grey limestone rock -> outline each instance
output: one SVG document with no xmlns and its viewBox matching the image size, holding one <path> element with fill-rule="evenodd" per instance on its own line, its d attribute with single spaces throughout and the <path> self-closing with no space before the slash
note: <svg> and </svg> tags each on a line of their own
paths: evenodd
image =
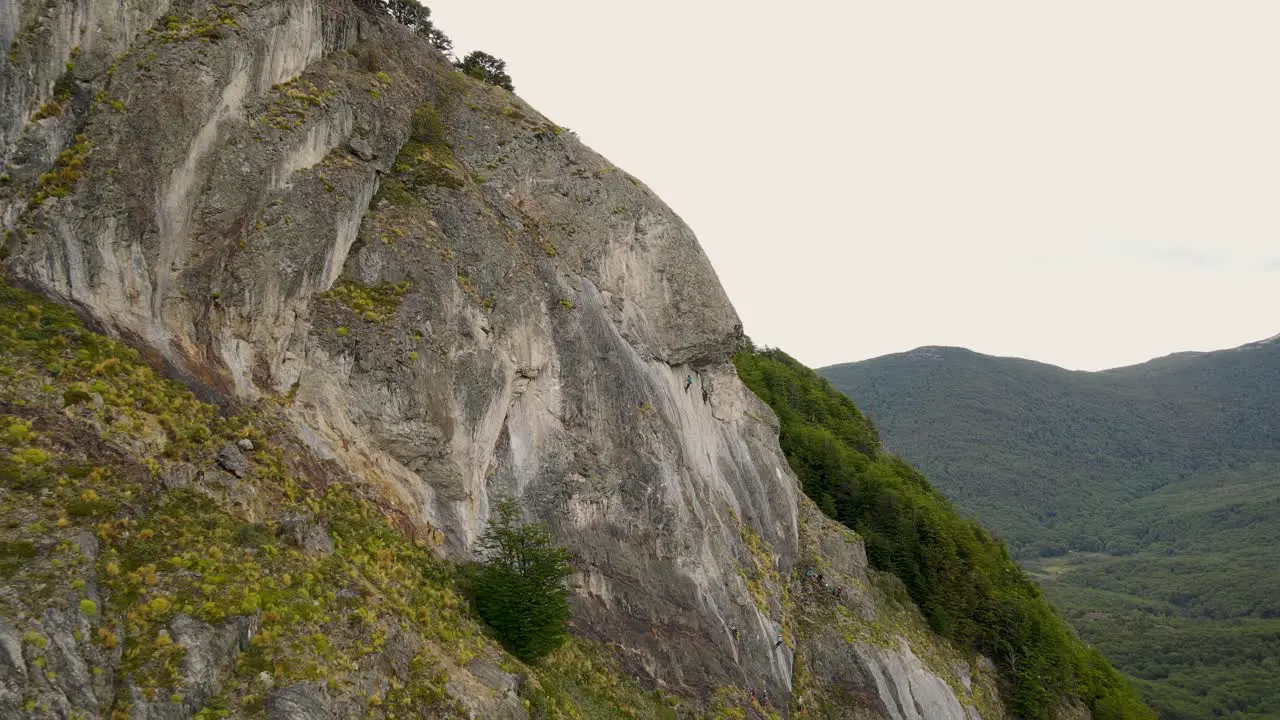
<svg viewBox="0 0 1280 720">
<path fill-rule="evenodd" d="M 173 490 L 188 487 L 195 483 L 200 475 L 197 468 L 187 463 L 174 463 L 165 467 L 161 476 L 161 480 L 166 489 Z"/>
<path fill-rule="evenodd" d="M 195 687 L 207 694 L 212 694 L 217 685 L 219 673 L 229 667 L 241 651 L 247 647 L 256 627 L 256 620 L 251 617 L 235 617 L 217 626 L 213 626 L 181 613 L 170 621 L 169 630 L 174 641 L 187 649 L 182 662 L 183 675 L 188 687 Z"/>
<path fill-rule="evenodd" d="M 28 681 L 26 664 L 23 657 L 21 637 L 12 625 L 0 617 L 0 710 L 7 716 L 16 715 L 22 706 Z"/>
<path fill-rule="evenodd" d="M 377 157 L 376 153 L 367 141 L 362 138 L 354 137 L 349 142 L 349 147 L 352 153 L 362 160 L 367 161 L 371 161 Z"/>
<path fill-rule="evenodd" d="M 292 545 L 312 553 L 323 555 L 331 554 L 334 550 L 334 542 L 325 527 L 311 519 L 294 514 L 290 514 L 282 521 L 278 529 L 279 536 Z"/>
<path fill-rule="evenodd" d="M 476 659 L 467 664 L 467 668 L 476 678 L 489 687 L 500 692 L 506 698 L 518 694 L 523 681 L 519 675 L 503 671 L 495 665 L 482 659 Z"/>
<path fill-rule="evenodd" d="M 7 272 L 82 311 L 100 327 L 138 346 L 207 395 L 237 404 L 277 397 L 311 454 L 392 494 L 422 534 L 455 559 L 468 559 L 497 493 L 513 494 L 580 559 L 574 601 L 577 632 L 618 644 L 630 672 L 670 691 L 705 697 L 715 687 L 759 688 L 784 699 L 793 691 L 792 655 L 772 650 L 772 635 L 786 613 L 781 580 L 771 580 L 757 597 L 744 579 L 744 567 L 782 579 L 797 565 L 803 498 L 779 448 L 773 415 L 739 381 L 729 358 L 742 341 L 742 325 L 691 229 L 644 186 L 510 93 L 464 77 L 424 41 L 341 0 L 249 0 L 228 5 L 236 24 L 211 42 L 163 42 L 145 33 L 164 12 L 203 13 L 214 6 L 197 0 L 15 1 L 5 4 L 0 36 L 17 46 L 18 63 L 0 63 L 0 154 L 13 181 L 0 195 Z M 253 519 L 257 501 L 242 448 L 230 443 L 217 452 L 218 471 L 200 480 L 182 464 L 165 469 L 165 487 L 198 486 Z M 185 619 L 171 629 L 192 648 L 184 672 L 192 688 L 210 688 L 245 629 L 214 630 Z M 74 103 L 58 117 L 31 121 L 77 49 L 76 98 L 108 90 L 128 111 Z M 271 718 L 340 717 L 319 687 L 273 687 L 264 707 Z M 906 655 L 865 658 L 866 677 L 908 675 L 905 687 L 926 708 L 947 708 L 943 690 L 917 679 Z M 62 197 L 34 201 L 38 181 L 67 149 L 83 155 L 83 172 Z M 282 529 L 291 543 L 321 554 L 334 548 L 320 517 Z M 0 708 L 23 678 L 0 631 Z M 519 717 L 523 709 L 474 697 L 476 713 Z M 66 707 L 97 697 L 69 685 L 54 693 Z M 193 711 L 189 704 L 165 709 L 139 701 L 139 718 Z M 508 693 L 512 681 L 481 668 L 488 681 Z M 374 64 L 392 80 L 369 92 Z M 310 99 L 294 113 L 278 111 L 299 93 Z M 878 697 L 904 685 L 870 683 Z"/>
<path fill-rule="evenodd" d="M 274 689 L 267 693 L 264 703 L 264 709 L 269 720 L 324 720 L 335 717 L 329 711 L 324 693 L 318 688 L 310 684 L 297 684 L 286 687 Z"/>
<path fill-rule="evenodd" d="M 223 446 L 219 451 L 216 458 L 218 465 L 224 469 L 239 478 L 244 477 L 248 469 L 248 462 L 237 446 L 229 443 Z"/>
</svg>

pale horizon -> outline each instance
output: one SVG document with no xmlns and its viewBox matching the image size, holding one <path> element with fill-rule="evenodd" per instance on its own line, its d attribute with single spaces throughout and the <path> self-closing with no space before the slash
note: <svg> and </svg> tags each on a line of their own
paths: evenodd
<svg viewBox="0 0 1280 720">
<path fill-rule="evenodd" d="M 994 358 L 1024 360 L 1055 367 L 1072 372 L 1095 373 L 1135 366 L 1174 355 L 1211 353 L 1239 349 L 1247 346 L 1280 341 L 1280 334 L 1269 337 L 1243 343 L 1234 346 L 1199 350 L 1177 350 L 1148 358 L 1132 363 L 1089 370 L 1063 367 L 1054 363 L 1027 357 L 997 354 L 970 347 L 951 345 L 928 344 L 872 357 L 821 365 L 812 365 L 813 370 L 877 359 L 894 355 L 900 355 L 927 349 L 959 349 Z M 772 347 L 765 343 L 755 343 L 759 347 Z"/>
<path fill-rule="evenodd" d="M 1280 102 L 1274 89 L 1280 53 L 1271 29 L 1280 26 L 1280 7 L 1269 3 L 1085 2 L 1056 6 L 1010 2 L 796 3 L 786 6 L 715 1 L 621 5 L 577 0 L 427 0 L 438 26 L 454 39 L 459 55 L 476 48 L 504 58 L 520 97 L 657 192 L 695 231 L 754 342 L 782 349 L 812 367 L 857 361 L 927 346 L 959 346 L 990 355 L 1020 357 L 1079 371 L 1132 365 L 1176 352 L 1219 350 L 1262 340 L 1280 333 L 1280 138 Z"/>
</svg>

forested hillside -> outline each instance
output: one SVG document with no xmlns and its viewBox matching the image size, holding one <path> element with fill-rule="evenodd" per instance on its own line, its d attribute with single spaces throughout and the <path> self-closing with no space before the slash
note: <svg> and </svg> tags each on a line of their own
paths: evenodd
<svg viewBox="0 0 1280 720">
<path fill-rule="evenodd" d="M 1280 342 L 1273 340 L 1219 352 L 1178 354 L 1135 366 L 1095 373 L 1075 372 L 1025 360 L 991 357 L 956 348 L 930 348 L 819 370 L 836 387 L 854 399 L 879 427 L 889 448 L 919 465 L 948 497 L 1007 539 L 1016 557 L 1034 574 L 1082 634 L 1129 674 L 1164 718 L 1280 718 L 1280 575 L 1280 406 Z"/>
<path fill-rule="evenodd" d="M 937 633 L 995 659 L 1007 687 L 1003 691 L 1013 713 L 1024 718 L 1051 718 L 1063 696 L 1075 697 L 1091 709 L 1095 718 L 1143 718 L 1151 715 L 1100 653 L 1077 640 L 1034 585 L 1016 566 L 1002 545 L 977 524 L 960 516 L 926 478 L 903 461 L 881 451 L 876 431 L 850 401 L 812 371 L 778 350 L 743 350 L 734 359 L 742 380 L 776 412 L 781 424 L 781 445 L 805 492 L 829 515 L 862 534 L 872 566 L 898 576 Z"/>
</svg>

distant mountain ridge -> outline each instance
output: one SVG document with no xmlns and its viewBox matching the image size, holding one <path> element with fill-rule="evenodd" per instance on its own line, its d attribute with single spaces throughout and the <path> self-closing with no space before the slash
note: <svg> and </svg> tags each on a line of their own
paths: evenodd
<svg viewBox="0 0 1280 720">
<path fill-rule="evenodd" d="M 821 368 L 818 372 L 854 400 L 879 428 L 885 447 L 920 467 L 950 499 L 1004 537 L 1023 565 L 1036 574 L 1084 635 L 1139 681 L 1153 705 L 1167 718 L 1280 717 L 1280 592 L 1280 456 L 1280 335 L 1226 350 L 1177 353 L 1135 365 L 1095 372 L 1073 371 L 1025 359 L 993 357 L 962 348 L 929 346 L 865 361 Z"/>
<path fill-rule="evenodd" d="M 1280 462 L 1280 345 L 1274 338 L 1227 350 L 1169 355 L 1146 363 L 1097 372 L 1073 371 L 1029 360 L 988 356 L 962 348 L 929 346 L 869 360 L 819 369 L 819 373 L 856 401 L 883 430 L 886 446 L 916 462 L 956 501 L 1002 533 L 1019 555 L 1051 550 L 1054 543 L 1073 550 L 1124 550 L 1100 545 L 1089 524 L 1064 528 L 1062 516 L 1096 518 L 1099 500 L 1128 501 L 1191 473 L 1263 460 Z M 1001 485 L 1001 491 L 1027 501 L 1014 506 L 993 495 L 983 478 L 1017 477 L 1017 486 Z M 979 464 L 967 463 L 952 451 L 954 444 L 987 448 Z M 1060 487 L 1066 478 L 1076 479 L 1069 488 Z M 1017 448 L 1012 457 L 997 451 Z M 984 510 L 1000 510 L 990 518 Z"/>
</svg>

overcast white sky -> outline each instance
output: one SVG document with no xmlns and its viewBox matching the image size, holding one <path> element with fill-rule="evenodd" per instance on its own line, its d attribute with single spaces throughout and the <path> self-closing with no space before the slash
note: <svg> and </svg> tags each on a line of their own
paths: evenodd
<svg viewBox="0 0 1280 720">
<path fill-rule="evenodd" d="M 755 342 L 781 347 L 811 366 L 858 360 L 926 345 L 956 345 L 1088 370 L 1130 364 L 1175 351 L 1231 347 L 1280 333 L 1280 3 L 1090 0 L 1059 3 L 1016 1 L 806 0 L 767 3 L 720 0 L 427 0 L 436 21 L 462 52 L 478 48 L 505 58 L 519 95 L 656 191 L 695 230 Z"/>
</svg>

